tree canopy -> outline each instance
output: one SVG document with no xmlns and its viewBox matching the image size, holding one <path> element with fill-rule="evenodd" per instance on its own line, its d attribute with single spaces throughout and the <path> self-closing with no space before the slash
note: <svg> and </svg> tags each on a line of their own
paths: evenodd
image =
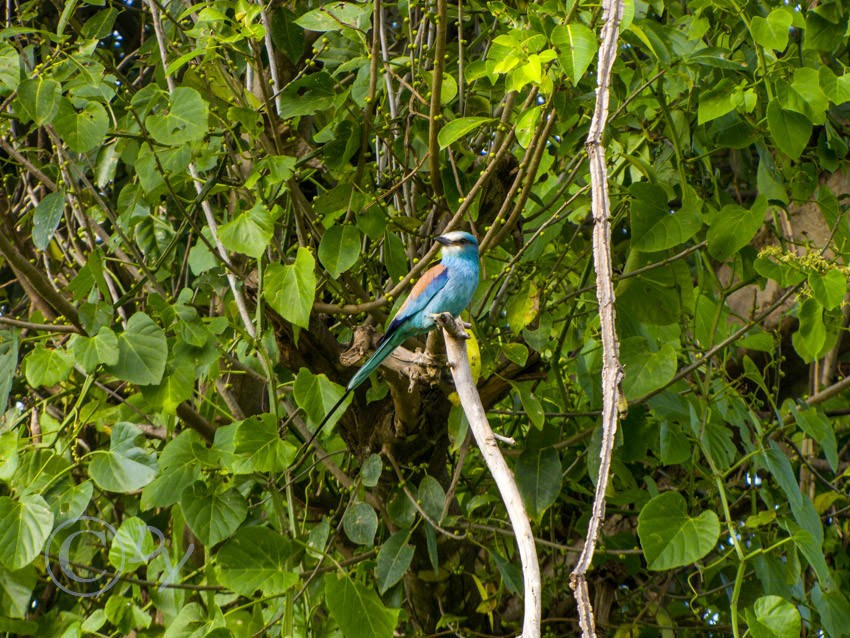
<svg viewBox="0 0 850 638">
<path fill-rule="evenodd" d="M 493 430 L 515 441 L 503 445 L 534 527 L 543 578 L 544 635 L 578 635 L 569 577 L 586 534 L 600 450 L 600 327 L 593 272 L 588 159 L 583 146 L 594 105 L 601 6 L 591 1 L 319 2 L 9 1 L 0 45 L 0 631 L 13 635 L 214 637 L 515 635 L 522 622 L 522 582 L 516 548 L 499 494 L 473 444 L 445 366 L 423 365 L 417 347 L 440 356 L 439 335 L 408 345 L 346 403 L 317 439 L 323 451 L 303 447 L 422 272 L 437 257 L 433 237 L 448 228 L 468 230 L 480 239 L 482 278 L 467 314 L 473 372 Z M 611 636 L 847 636 L 850 631 L 850 540 L 847 304 L 850 93 L 848 9 L 840 0 L 797 5 L 757 0 L 627 0 L 613 74 L 606 137 L 618 338 L 624 378 L 605 523 L 589 577 L 598 629 Z"/>
</svg>

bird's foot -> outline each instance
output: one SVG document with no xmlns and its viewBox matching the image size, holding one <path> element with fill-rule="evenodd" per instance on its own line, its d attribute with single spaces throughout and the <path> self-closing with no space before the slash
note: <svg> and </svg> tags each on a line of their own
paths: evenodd
<svg viewBox="0 0 850 638">
<path fill-rule="evenodd" d="M 464 331 L 464 328 L 471 328 L 471 324 L 468 324 L 458 319 L 457 320 L 447 311 L 442 313 L 435 313 L 430 315 L 434 322 L 455 338 L 466 339 L 470 338 L 470 335 Z"/>
</svg>

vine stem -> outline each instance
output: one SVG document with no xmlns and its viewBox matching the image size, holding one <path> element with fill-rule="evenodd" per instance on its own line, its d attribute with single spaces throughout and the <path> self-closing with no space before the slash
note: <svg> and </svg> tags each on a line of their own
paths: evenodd
<svg viewBox="0 0 850 638">
<path fill-rule="evenodd" d="M 576 599 L 580 626 L 584 638 L 595 637 L 595 623 L 585 574 L 590 567 L 605 509 L 605 496 L 617 424 L 618 387 L 623 377 L 623 371 L 619 361 L 618 344 L 615 327 L 615 314 L 611 254 L 610 205 L 608 195 L 605 150 L 602 139 L 608 115 L 609 89 L 612 68 L 616 57 L 619 27 L 624 7 L 624 0 L 603 0 L 604 23 L 601 31 L 597 73 L 598 80 L 594 112 L 586 142 L 591 178 L 592 206 L 594 222 L 593 237 L 593 252 L 596 277 L 596 288 L 601 328 L 602 356 L 603 437 L 600 452 L 600 461 L 593 508 L 582 552 L 570 578 Z"/>
<path fill-rule="evenodd" d="M 498 447 L 495 436 L 490 426 L 473 378 L 467 354 L 466 341 L 468 337 L 459 321 L 445 313 L 434 317 L 437 324 L 442 327 L 446 346 L 446 354 L 459 398 L 470 428 L 487 466 L 496 483 L 505 505 L 519 550 L 524 584 L 524 616 L 522 638 L 539 638 L 541 625 L 541 584 L 539 567 L 531 525 L 514 478 Z"/>
</svg>

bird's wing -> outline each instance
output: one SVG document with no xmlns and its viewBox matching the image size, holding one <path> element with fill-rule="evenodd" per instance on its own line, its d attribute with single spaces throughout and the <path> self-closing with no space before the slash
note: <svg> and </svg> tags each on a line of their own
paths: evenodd
<svg viewBox="0 0 850 638">
<path fill-rule="evenodd" d="M 398 328 L 403 322 L 418 312 L 424 309 L 431 300 L 446 284 L 448 280 L 448 271 L 444 264 L 439 264 L 426 271 L 412 289 L 409 295 L 390 323 L 386 332 L 378 344 L 385 342 Z"/>
</svg>

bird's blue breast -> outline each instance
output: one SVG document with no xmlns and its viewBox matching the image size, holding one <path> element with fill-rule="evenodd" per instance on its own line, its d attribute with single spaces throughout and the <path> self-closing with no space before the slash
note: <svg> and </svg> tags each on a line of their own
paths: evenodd
<svg viewBox="0 0 850 638">
<path fill-rule="evenodd" d="M 444 257 L 441 263 L 447 268 L 448 280 L 445 286 L 434 296 L 421 313 L 412 318 L 416 324 L 416 328 L 422 331 L 427 331 L 433 328 L 435 324 L 430 315 L 444 312 L 448 312 L 457 317 L 470 303 L 478 285 L 479 279 L 479 268 L 477 255 L 463 255 Z"/>
</svg>

